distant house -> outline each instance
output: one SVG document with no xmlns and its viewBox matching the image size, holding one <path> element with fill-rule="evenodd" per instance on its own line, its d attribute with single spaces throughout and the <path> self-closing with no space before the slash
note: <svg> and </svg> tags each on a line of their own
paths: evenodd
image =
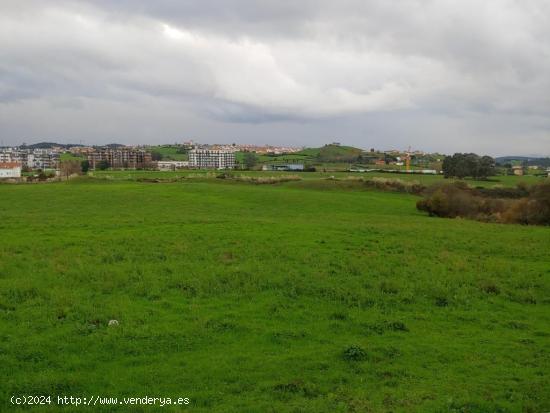
<svg viewBox="0 0 550 413">
<path fill-rule="evenodd" d="M 189 166 L 189 162 L 187 161 L 158 161 L 157 164 L 157 169 L 163 171 L 172 171 L 177 169 L 188 168 Z"/>
<path fill-rule="evenodd" d="M 524 174 L 524 167 L 522 166 L 513 166 L 512 169 L 514 175 L 519 176 L 523 176 Z"/>
<path fill-rule="evenodd" d="M 268 165 L 264 165 L 262 166 L 262 170 L 267 171 L 304 171 L 304 164 L 270 164 Z"/>
<path fill-rule="evenodd" d="M 21 178 L 21 164 L 14 162 L 3 162 L 1 163 L 0 164 L 0 179 L 6 179 Z"/>
</svg>

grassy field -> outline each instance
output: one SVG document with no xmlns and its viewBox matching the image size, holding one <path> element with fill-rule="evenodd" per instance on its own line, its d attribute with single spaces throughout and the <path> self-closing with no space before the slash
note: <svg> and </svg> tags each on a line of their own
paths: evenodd
<svg viewBox="0 0 550 413">
<path fill-rule="evenodd" d="M 60 156 L 60 161 L 83 161 L 86 159 L 82 156 L 76 156 L 70 153 L 66 152 L 67 153 L 62 153 Z"/>
<path fill-rule="evenodd" d="M 178 147 L 174 146 L 166 145 L 157 146 L 151 147 L 147 149 L 154 153 L 160 154 L 163 161 L 184 161 L 188 160 L 188 154 L 179 152 Z"/>
<path fill-rule="evenodd" d="M 357 178 L 362 178 L 367 179 L 376 177 L 415 181 L 426 185 L 453 180 L 446 180 L 440 175 L 430 175 L 408 174 L 377 172 L 360 173 L 340 172 L 305 172 L 301 173 L 291 172 L 276 172 L 272 171 L 268 172 L 258 171 L 235 171 L 231 172 L 236 175 L 255 176 L 282 176 L 291 174 L 299 176 L 303 180 L 316 180 L 334 177 L 338 179 Z M 106 171 L 95 171 L 90 173 L 96 178 L 111 180 L 136 180 L 146 178 L 157 179 L 164 179 L 190 177 L 197 177 L 202 176 L 212 178 L 224 172 L 209 170 L 191 170 L 184 169 L 176 171 L 150 171 L 146 170 Z M 537 177 L 531 175 L 521 176 L 497 176 L 485 181 L 479 181 L 468 179 L 465 180 L 469 185 L 474 186 L 491 187 L 497 185 L 508 186 L 515 186 L 520 183 L 531 184 L 541 182 L 546 178 Z"/>
<path fill-rule="evenodd" d="M 281 185 L 255 185 L 218 179 L 190 180 L 168 184 L 135 182 L 138 173 L 106 171 L 95 175 L 111 180 L 84 178 L 62 183 L 0 186 L 0 411 L 213 412 L 542 412 L 550 410 L 550 264 L 550 228 L 487 224 L 472 221 L 429 218 L 416 210 L 414 196 L 384 192 L 339 190 L 338 181 L 321 180 L 322 174 Z M 34 395 L 190 397 L 190 406 L 157 408 L 148 406 L 17 408 L 8 404 L 13 395 Z M 118 326 L 108 327 L 111 318 L 120 321 Z"/>
</svg>

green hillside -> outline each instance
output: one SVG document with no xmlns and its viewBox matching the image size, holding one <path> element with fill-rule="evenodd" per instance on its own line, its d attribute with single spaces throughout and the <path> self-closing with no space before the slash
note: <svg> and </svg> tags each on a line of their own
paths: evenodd
<svg viewBox="0 0 550 413">
<path fill-rule="evenodd" d="M 358 160 L 359 155 L 363 154 L 363 150 L 357 148 L 346 146 L 326 145 L 319 148 L 307 148 L 301 151 L 292 154 L 270 155 L 258 155 L 258 159 L 260 163 L 304 163 L 310 165 L 322 166 L 324 164 L 333 164 L 354 162 Z M 244 152 L 238 152 L 236 155 L 236 160 L 241 163 L 244 158 Z"/>
<path fill-rule="evenodd" d="M 147 149 L 153 154 L 157 154 L 160 159 L 158 160 L 169 161 L 181 161 L 188 160 L 188 156 L 187 152 L 183 147 L 174 145 L 161 145 L 157 146 L 153 146 Z"/>
<path fill-rule="evenodd" d="M 321 148 L 320 147 L 317 157 L 321 162 L 355 162 L 359 156 L 363 153 L 363 150 L 357 148 L 346 146 L 327 145 Z"/>
</svg>

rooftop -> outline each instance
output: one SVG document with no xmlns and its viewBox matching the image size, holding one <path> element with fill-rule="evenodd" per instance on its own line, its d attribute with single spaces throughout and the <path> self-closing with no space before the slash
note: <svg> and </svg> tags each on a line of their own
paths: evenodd
<svg viewBox="0 0 550 413">
<path fill-rule="evenodd" d="M 0 162 L 0 169 L 12 169 L 16 168 L 21 167 L 21 164 L 16 162 Z"/>
</svg>

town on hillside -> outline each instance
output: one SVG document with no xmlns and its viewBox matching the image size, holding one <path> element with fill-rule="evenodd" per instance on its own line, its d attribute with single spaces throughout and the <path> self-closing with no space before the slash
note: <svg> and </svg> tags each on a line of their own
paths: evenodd
<svg viewBox="0 0 550 413">
<path fill-rule="evenodd" d="M 404 150 L 394 149 L 389 150 L 367 149 L 345 146 L 338 142 L 333 142 L 318 148 L 243 144 L 203 144 L 187 141 L 173 144 L 128 146 L 119 144 L 100 146 L 71 145 L 52 143 L 42 143 L 12 147 L 0 147 L 0 179 L 14 181 L 53 180 L 98 170 L 146 170 L 173 171 L 183 169 L 242 170 L 308 172 L 320 171 L 327 172 L 344 171 L 354 173 L 370 172 L 374 171 L 413 174 L 444 174 L 445 158 L 453 159 L 441 153 L 430 153 L 409 148 Z M 509 156 L 495 159 L 487 157 L 490 168 L 494 168 L 502 175 L 528 175 L 550 176 L 550 158 L 533 158 Z"/>
</svg>

